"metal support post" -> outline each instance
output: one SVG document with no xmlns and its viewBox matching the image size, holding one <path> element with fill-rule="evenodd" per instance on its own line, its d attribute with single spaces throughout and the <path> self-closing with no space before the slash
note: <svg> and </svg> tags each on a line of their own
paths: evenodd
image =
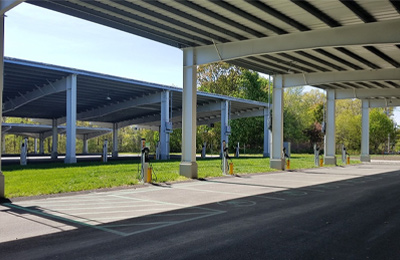
<svg viewBox="0 0 400 260">
<path fill-rule="evenodd" d="M 371 161 L 369 151 L 369 100 L 363 98 L 362 103 L 362 124 L 361 145 L 361 157 L 360 155 L 361 162 L 369 162 Z"/>
<path fill-rule="evenodd" d="M 172 131 L 172 124 L 170 121 L 169 115 L 170 93 L 169 91 L 165 91 L 161 93 L 161 115 L 160 136 L 160 154 L 161 160 L 165 160 L 169 159 L 169 148 L 170 134 Z"/>
<path fill-rule="evenodd" d="M 113 147 L 112 156 L 113 158 L 117 158 L 118 156 L 118 125 L 117 123 L 113 123 Z"/>
<path fill-rule="evenodd" d="M 57 153 L 58 147 L 58 132 L 57 123 L 57 119 L 53 119 L 52 122 L 52 146 L 51 159 L 56 160 L 58 156 L 58 151 Z"/>
<path fill-rule="evenodd" d="M 235 153 L 235 157 L 238 158 L 239 158 L 240 154 L 240 150 L 239 152 L 240 146 L 238 141 Z"/>
<path fill-rule="evenodd" d="M 44 133 L 40 133 L 39 136 L 39 154 L 44 154 Z"/>
<path fill-rule="evenodd" d="M 4 13 L 1 13 L 0 16 L 0 130 L 3 119 L 2 120 L 3 101 L 3 97 L 4 77 Z M 0 161 L 0 198 L 4 198 L 5 196 L 5 179 L 3 174 L 1 170 L 1 159 Z M 0 153 L 0 158 L 1 156 L 1 151 Z M 3 141 L 1 138 L 0 140 Z"/>
<path fill-rule="evenodd" d="M 36 137 L 34 139 L 34 154 L 37 154 L 38 152 L 38 148 L 37 150 L 38 146 L 38 141 Z"/>
<path fill-rule="evenodd" d="M 270 112 L 269 108 L 264 108 L 263 115 L 264 113 L 264 131 L 263 150 L 263 157 L 269 157 L 270 155 L 270 134 L 269 123 L 271 119 L 270 116 Z"/>
<path fill-rule="evenodd" d="M 283 142 L 283 102 L 284 90 L 283 92 L 284 80 L 283 75 L 275 75 L 274 79 L 272 111 L 272 141 L 270 159 L 270 167 L 275 169 L 284 170 L 285 162 L 284 158 L 282 158 Z"/>
<path fill-rule="evenodd" d="M 108 158 L 108 141 L 109 140 L 105 139 L 103 144 L 102 155 L 102 160 L 103 162 L 107 162 Z"/>
<path fill-rule="evenodd" d="M 84 134 L 83 137 L 83 149 L 82 153 L 84 154 L 88 154 L 88 138 L 87 134 Z"/>
<path fill-rule="evenodd" d="M 221 156 L 223 156 L 224 151 L 223 142 L 225 142 L 225 146 L 228 147 L 229 147 L 229 136 L 231 132 L 231 130 L 229 124 L 229 102 L 227 101 L 222 101 L 221 104 Z"/>
<path fill-rule="evenodd" d="M 66 133 L 67 140 L 66 145 L 66 150 L 65 163 L 76 163 L 76 120 L 77 98 L 77 75 L 74 74 L 67 77 L 66 84 L 66 91 L 67 101 L 66 110 L 67 108 Z"/>
<path fill-rule="evenodd" d="M 198 170 L 196 159 L 196 136 L 197 124 L 196 120 L 197 98 L 197 75 L 196 56 L 194 48 L 187 48 L 183 50 L 183 93 L 182 97 L 183 101 L 182 122 L 182 160 L 180 164 L 180 174 L 189 178 L 197 178 Z"/>
<path fill-rule="evenodd" d="M 326 126 L 326 130 L 324 144 L 325 142 L 324 153 L 324 164 L 332 164 L 336 165 L 335 147 L 336 143 L 335 132 L 335 90 L 329 89 L 327 91 L 327 97 Z"/>
</svg>

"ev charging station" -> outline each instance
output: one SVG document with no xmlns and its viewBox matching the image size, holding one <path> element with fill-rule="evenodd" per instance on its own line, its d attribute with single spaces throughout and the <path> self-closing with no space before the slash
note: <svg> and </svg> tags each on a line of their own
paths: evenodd
<svg viewBox="0 0 400 260">
<path fill-rule="evenodd" d="M 143 137 L 143 139 L 141 139 L 141 167 L 140 176 L 141 180 L 145 183 L 147 183 L 151 182 L 151 172 L 152 170 L 149 164 L 149 156 L 150 150 L 148 146 L 146 145 L 146 141 Z"/>
<path fill-rule="evenodd" d="M 222 152 L 223 150 L 222 157 L 222 167 L 223 175 L 227 175 L 228 173 L 229 166 L 228 163 L 229 156 L 228 152 L 228 148 L 226 146 L 226 142 L 224 139 L 222 142 Z"/>
<path fill-rule="evenodd" d="M 315 166 L 319 167 L 320 166 L 324 166 L 322 165 L 323 161 L 324 160 L 320 159 L 320 148 L 315 142 L 313 146 L 314 152 L 314 162 Z"/>
<path fill-rule="evenodd" d="M 102 156 L 102 160 L 103 162 L 107 162 L 108 158 L 107 159 L 108 155 L 107 157 L 108 144 L 108 140 L 106 139 L 105 138 L 103 145 Z"/>
<path fill-rule="evenodd" d="M 283 162 L 285 164 L 283 168 L 283 169 L 290 170 L 290 166 L 291 148 L 291 143 L 289 142 L 284 142 L 283 145 L 282 158 L 284 159 Z"/>
<path fill-rule="evenodd" d="M 344 144 L 342 144 L 342 163 L 345 164 L 350 164 L 350 157 L 348 153 L 347 152 L 346 148 Z"/>
<path fill-rule="evenodd" d="M 26 138 L 25 137 L 21 145 L 20 158 L 20 165 L 27 165 L 27 147 L 28 141 L 27 143 L 28 139 Z"/>
<path fill-rule="evenodd" d="M 202 146 L 202 149 L 201 158 L 204 158 L 202 159 L 206 158 L 206 148 L 207 142 L 204 142 Z"/>
</svg>

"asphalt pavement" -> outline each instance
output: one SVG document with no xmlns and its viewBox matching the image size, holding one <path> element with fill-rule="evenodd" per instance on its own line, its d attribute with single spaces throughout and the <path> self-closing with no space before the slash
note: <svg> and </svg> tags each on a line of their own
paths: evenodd
<svg viewBox="0 0 400 260">
<path fill-rule="evenodd" d="M 156 185 L 109 191 L 98 191 L 82 194 L 69 194 L 31 199 L 17 199 L 0 205 L 0 259 L 201 259 L 400 259 L 400 162 L 374 162 L 373 163 L 344 167 L 320 168 L 290 172 L 280 172 L 198 180 L 182 183 Z"/>
</svg>

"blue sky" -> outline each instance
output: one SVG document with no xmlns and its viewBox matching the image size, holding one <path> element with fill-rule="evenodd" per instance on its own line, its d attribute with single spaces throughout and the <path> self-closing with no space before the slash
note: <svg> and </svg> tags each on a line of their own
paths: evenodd
<svg viewBox="0 0 400 260">
<path fill-rule="evenodd" d="M 107 27 L 31 5 L 23 3 L 6 13 L 5 24 L 5 56 L 47 63 L 102 73 L 173 86 L 182 87 L 183 75 L 182 50 Z M 400 110 L 395 108 L 395 120 L 400 126 Z"/>
<path fill-rule="evenodd" d="M 175 48 L 120 31 L 83 20 L 23 3 L 6 13 L 5 26 L 5 56 L 24 59 L 98 72 L 157 83 L 182 87 L 182 50 Z"/>
</svg>

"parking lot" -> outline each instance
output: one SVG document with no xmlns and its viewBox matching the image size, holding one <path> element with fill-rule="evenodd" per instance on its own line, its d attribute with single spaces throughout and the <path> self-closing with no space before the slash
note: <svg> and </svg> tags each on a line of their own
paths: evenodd
<svg viewBox="0 0 400 260">
<path fill-rule="evenodd" d="M 393 259 L 400 255 L 399 232 L 400 213 L 398 204 L 400 164 L 396 162 L 378 162 L 346 167 L 320 168 L 291 172 L 280 172 L 198 180 L 181 183 L 152 185 L 136 188 L 75 194 L 31 199 L 19 199 L 0 205 L 0 248 L 2 259 L 72 259 L 102 259 L 225 259 L 229 258 L 274 259 L 316 259 L 337 257 L 341 259 L 360 259 L 382 257 Z"/>
</svg>

